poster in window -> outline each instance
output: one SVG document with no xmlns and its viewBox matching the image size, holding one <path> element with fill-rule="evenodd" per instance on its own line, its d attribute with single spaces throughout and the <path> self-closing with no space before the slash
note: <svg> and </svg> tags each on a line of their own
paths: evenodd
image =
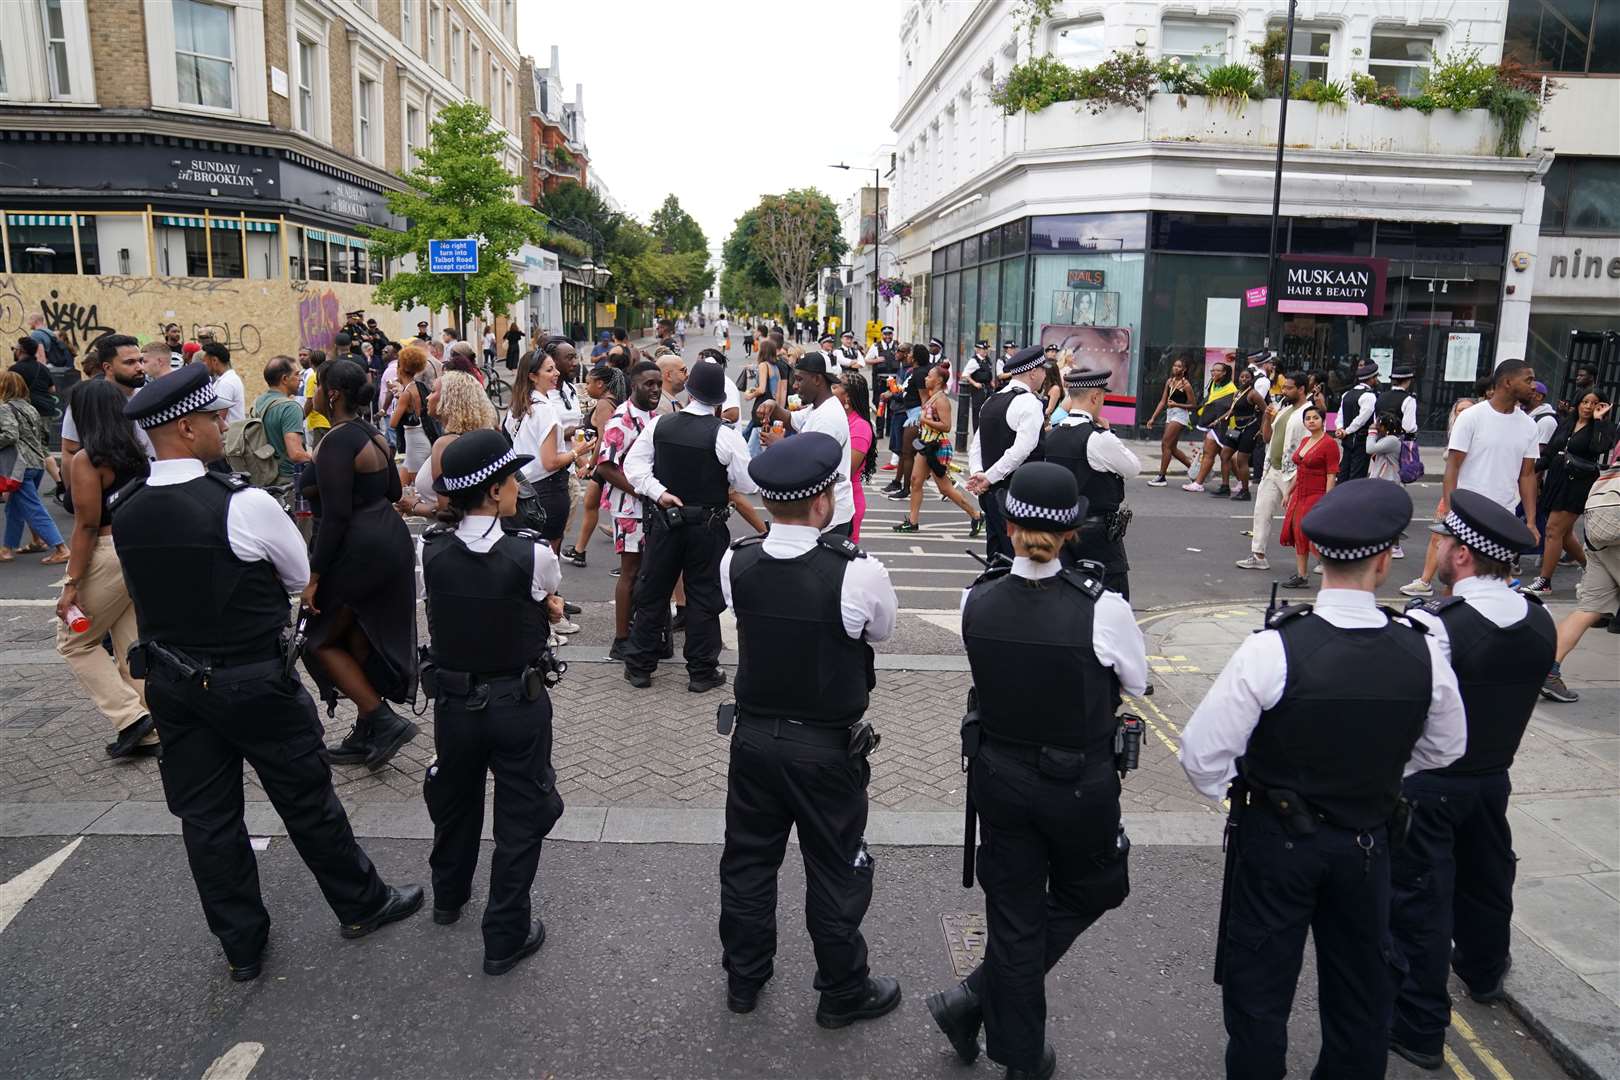
<svg viewBox="0 0 1620 1080">
<path fill-rule="evenodd" d="M 1393 361 L 1394 349 L 1389 347 L 1374 347 L 1369 350 L 1369 358 L 1378 365 L 1379 378 L 1387 382 L 1393 369 Z"/>
<path fill-rule="evenodd" d="M 1074 311 L 1075 293 L 1065 289 L 1053 291 L 1052 318 L 1055 324 L 1070 324 L 1075 322 Z"/>
<path fill-rule="evenodd" d="M 1109 395 L 1131 395 L 1130 370 L 1131 330 L 1127 327 L 1102 327 L 1074 324 L 1050 324 L 1042 326 L 1039 341 L 1042 346 L 1056 343 L 1061 353 L 1072 353 L 1072 365 L 1094 369 L 1103 368 L 1111 372 L 1107 390 Z"/>
<path fill-rule="evenodd" d="M 1479 359 L 1481 335 L 1477 333 L 1455 332 L 1447 334 L 1445 381 L 1471 383 L 1476 377 Z"/>
</svg>

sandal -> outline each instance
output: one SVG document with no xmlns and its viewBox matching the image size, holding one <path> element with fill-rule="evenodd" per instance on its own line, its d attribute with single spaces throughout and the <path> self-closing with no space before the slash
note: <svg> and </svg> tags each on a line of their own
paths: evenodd
<svg viewBox="0 0 1620 1080">
<path fill-rule="evenodd" d="M 5 562 L 14 561 L 15 555 L 12 549 L 0 547 L 0 562 Z"/>
<path fill-rule="evenodd" d="M 44 552 L 48 550 L 44 542 L 34 541 L 25 546 L 15 549 L 16 554 L 32 554 Z"/>
<path fill-rule="evenodd" d="M 71 557 L 70 553 L 65 552 L 63 553 L 54 553 L 39 561 L 44 565 L 60 565 L 68 562 Z"/>
</svg>

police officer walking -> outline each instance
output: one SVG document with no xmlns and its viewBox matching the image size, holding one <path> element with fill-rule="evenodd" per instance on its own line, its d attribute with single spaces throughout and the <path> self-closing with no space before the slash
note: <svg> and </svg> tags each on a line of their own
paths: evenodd
<svg viewBox="0 0 1620 1080">
<path fill-rule="evenodd" d="M 1090 574 L 1060 565 L 1057 554 L 1086 516 L 1087 506 L 1069 469 L 1038 461 L 1018 468 L 1000 499 L 1015 559 L 989 568 L 963 595 L 963 638 L 973 675 L 973 695 L 964 729 L 964 755 L 969 758 L 969 814 L 979 817 L 978 881 L 984 889 L 989 937 L 984 960 L 958 987 L 928 997 L 928 1008 L 964 1063 L 976 1060 L 981 1022 L 986 1031 L 988 1056 L 1006 1066 L 1008 1078 L 1052 1076 L 1056 1053 L 1046 1041 L 1044 978 L 1084 930 L 1127 898 L 1129 842 L 1120 823 L 1120 782 L 1114 752 L 1120 691 L 1141 695 L 1146 683 L 1145 642 L 1127 603 Z"/>
<path fill-rule="evenodd" d="M 1314 605 L 1288 606 L 1240 646 L 1184 728 L 1180 759 L 1193 786 L 1210 799 L 1221 799 L 1231 781 L 1226 867 L 1215 977 L 1222 984 L 1228 1077 L 1281 1078 L 1285 1073 L 1288 1021 L 1308 930 L 1316 943 L 1322 1040 L 1317 1075 L 1383 1076 L 1387 1049 L 1378 1034 L 1388 1029 L 1395 990 L 1389 928 L 1391 847 L 1401 834 L 1400 796 L 1402 775 L 1445 766 L 1461 756 L 1467 735 L 1458 683 L 1436 639 L 1419 625 L 1376 606 L 1375 589 L 1387 579 L 1393 547 L 1412 517 L 1412 502 L 1400 486 L 1366 477 L 1337 485 L 1304 517 L 1303 529 L 1324 560 L 1324 582 Z"/>
<path fill-rule="evenodd" d="M 705 692 L 726 683 L 717 663 L 722 646 L 719 616 L 724 607 L 718 569 L 729 539 L 730 491 L 751 494 L 757 489 L 748 472 L 749 451 L 739 434 L 716 413 L 724 403 L 726 378 L 721 364 L 695 364 L 685 386 L 691 401 L 677 413 L 655 417 L 632 446 L 624 462 L 625 479 L 648 501 L 643 556 L 633 595 L 633 617 L 625 653 L 625 679 L 636 688 L 649 688 L 669 622 L 669 604 L 677 579 L 683 579 L 687 602 L 684 650 L 691 692 Z"/>
<path fill-rule="evenodd" d="M 127 402 L 124 413 L 149 435 L 157 458 L 147 479 L 122 489 L 112 502 L 114 540 L 137 615 L 140 638 L 131 655 L 132 674 L 144 675 L 147 700 L 163 743 L 162 780 L 168 804 L 180 827 L 207 923 L 222 945 L 233 981 L 257 978 L 270 929 L 243 814 L 242 763 L 251 763 L 294 844 L 340 921 L 342 937 L 357 938 L 417 911 L 423 899 L 421 886 L 386 886 L 355 839 L 321 751 L 321 726 L 313 700 L 294 674 L 295 643 L 280 640 L 289 620 L 289 594 L 300 593 L 310 576 L 305 544 L 275 499 L 236 476 L 204 469 L 223 454 L 225 402 L 216 397 L 204 367 L 190 364 L 154 381 Z"/>
<path fill-rule="evenodd" d="M 1525 523 L 1487 496 L 1460 488 L 1453 494 L 1446 517 L 1431 528 L 1441 536 L 1438 577 L 1451 591 L 1450 597 L 1413 601 L 1407 613 L 1427 626 L 1456 673 L 1467 717 L 1467 750 L 1445 768 L 1408 775 L 1402 789 L 1413 807 L 1410 837 L 1394 858 L 1391 930 L 1408 967 L 1397 997 L 1389 1044 L 1395 1054 L 1426 1069 L 1440 1069 L 1451 1004 L 1447 988 L 1448 970 L 1455 970 L 1477 1002 L 1499 1001 L 1507 968 L 1516 861 L 1506 814 L 1510 791 L 1509 770 L 1557 648 L 1556 625 L 1537 597 L 1520 594 L 1509 586 L 1514 558 L 1537 545 Z"/>
<path fill-rule="evenodd" d="M 1111 430 L 1100 414 L 1111 372 L 1101 369 L 1071 368 L 1063 373 L 1067 417 L 1046 434 L 1043 452 L 1046 460 L 1067 467 L 1075 476 L 1087 513 L 1074 540 L 1064 546 L 1062 556 L 1065 566 L 1080 560 L 1092 560 L 1104 566 L 1104 587 L 1129 601 L 1129 564 L 1123 542 L 1132 515 L 1125 503 L 1125 479 L 1139 475 L 1142 462 Z"/>
<path fill-rule="evenodd" d="M 992 558 L 1000 554 L 1010 561 L 1015 556 L 1001 514 L 999 495 L 1016 469 L 1027 461 L 1041 461 L 1040 442 L 1045 419 L 1044 402 L 1034 391 L 1045 382 L 1044 351 L 1038 345 L 1019 350 L 1003 363 L 1006 386 L 990 397 L 980 410 L 979 423 L 970 443 L 967 490 L 978 497 L 985 516 L 987 555 Z"/>
<path fill-rule="evenodd" d="M 435 758 L 424 783 L 424 797 L 435 828 L 431 856 L 435 924 L 456 923 L 469 897 L 479 855 L 487 772 L 495 776 L 495 811 L 489 897 L 482 920 L 486 974 L 501 975 L 539 948 L 546 937 L 543 921 L 530 919 L 530 893 L 544 838 L 564 811 L 552 766 L 552 708 L 546 687 L 555 681 L 555 664 L 546 648 L 549 624 L 563 618 L 558 561 L 539 533 L 501 528 L 500 520 L 516 513 L 517 473 L 531 458 L 515 453 L 498 430 L 477 430 L 461 436 L 445 450 L 435 490 L 448 498 L 448 508 L 424 535 L 421 560 L 431 643 L 421 682 L 435 703 Z"/>
<path fill-rule="evenodd" d="M 872 643 L 890 637 L 899 605 L 884 566 L 840 534 L 826 531 L 836 504 L 833 490 L 848 455 L 835 439 L 821 432 L 806 432 L 769 447 L 748 466 L 772 516 L 769 535 L 740 540 L 726 552 L 720 569 L 722 590 L 736 617 L 740 652 L 727 794 L 725 844 L 720 863 L 721 909 L 719 927 L 731 1011 L 747 1014 L 772 974 L 776 942 L 777 876 L 791 829 L 796 827 L 806 875 L 806 920 L 816 957 L 817 1024 L 829 1029 L 884 1015 L 897 1007 L 902 993 L 897 979 L 869 975 L 867 947 L 859 927 L 871 901 L 874 864 L 865 841 L 869 755 L 879 740 L 864 716 L 875 681 Z M 731 731 L 732 705 L 720 707 L 720 733 Z"/>
<path fill-rule="evenodd" d="M 1338 424 L 1332 436 L 1341 441 L 1341 458 L 1337 481 L 1341 484 L 1349 480 L 1368 477 L 1370 460 L 1367 450 L 1368 437 L 1376 424 L 1378 371 L 1376 362 L 1366 360 L 1356 368 L 1357 383 L 1342 396 L 1338 414 Z"/>
</svg>

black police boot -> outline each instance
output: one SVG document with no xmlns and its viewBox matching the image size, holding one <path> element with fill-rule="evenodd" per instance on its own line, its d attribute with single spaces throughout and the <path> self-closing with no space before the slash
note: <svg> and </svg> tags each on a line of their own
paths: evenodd
<svg viewBox="0 0 1620 1080">
<path fill-rule="evenodd" d="M 348 733 L 340 742 L 325 747 L 325 756 L 330 764 L 362 764 L 369 758 L 372 748 L 372 726 L 370 716 L 357 716 L 356 721 Z"/>
<path fill-rule="evenodd" d="M 257 952 L 248 959 L 241 961 L 234 961 L 227 957 L 228 974 L 231 980 L 235 982 L 245 982 L 254 980 L 261 974 L 263 956 L 268 944 L 268 939 L 261 943 Z"/>
<path fill-rule="evenodd" d="M 379 769 L 397 753 L 399 749 L 419 733 L 417 725 L 393 712 L 387 703 L 383 701 L 370 716 L 371 732 L 370 752 L 365 759 L 366 766 L 373 771 Z"/>
<path fill-rule="evenodd" d="M 459 921 L 462 913 L 461 906 L 442 908 L 436 905 L 432 908 L 432 922 L 438 925 L 451 925 Z"/>
<path fill-rule="evenodd" d="M 415 913 L 423 905 L 424 891 L 421 885 L 408 885 L 403 887 L 388 887 L 388 893 L 383 906 L 374 914 L 358 922 L 340 925 L 340 933 L 343 938 L 352 939 L 363 937 L 389 923 L 403 919 Z"/>
<path fill-rule="evenodd" d="M 486 956 L 483 962 L 483 970 L 487 975 L 496 976 L 507 973 L 522 960 L 536 952 L 544 943 L 546 936 L 546 930 L 542 920 L 536 919 L 532 924 L 528 935 L 516 952 L 505 958 L 497 959 Z"/>
<path fill-rule="evenodd" d="M 930 994 L 926 1000 L 926 1004 L 937 1026 L 946 1036 L 963 1064 L 973 1064 L 981 1050 L 978 1039 L 983 1020 L 982 1007 L 978 997 L 964 981 L 951 989 Z"/>
<path fill-rule="evenodd" d="M 1399 1057 L 1421 1068 L 1432 1071 L 1441 1069 L 1444 1063 L 1443 1055 L 1439 1053 L 1425 1053 L 1408 1047 L 1391 1037 L 1388 1044 L 1389 1051 Z"/>
<path fill-rule="evenodd" d="M 815 1018 L 817 1025 L 827 1029 L 843 1028 L 857 1021 L 881 1017 L 894 1010 L 901 1001 L 901 986 L 893 977 L 869 976 L 863 989 L 843 998 L 832 998 L 825 994 L 821 995 Z"/>
<path fill-rule="evenodd" d="M 1005 1073 L 1006 1080 L 1048 1080 L 1055 1072 L 1057 1064 L 1055 1050 L 1049 1042 L 1044 1045 L 1040 1063 L 1032 1070 L 1009 1067 Z"/>
<path fill-rule="evenodd" d="M 716 671 L 700 676 L 694 676 L 689 679 L 688 688 L 689 692 L 702 693 L 725 685 L 727 678 L 724 672 Z"/>
<path fill-rule="evenodd" d="M 151 715 L 145 715 L 118 732 L 114 741 L 106 745 L 105 752 L 109 758 L 118 759 L 131 755 L 141 748 L 141 744 L 155 729 L 155 723 Z"/>
<path fill-rule="evenodd" d="M 727 991 L 727 1006 L 730 1011 L 740 1014 L 751 1013 L 756 1007 L 759 994 L 763 984 L 739 979 L 728 974 Z"/>
<path fill-rule="evenodd" d="M 621 662 L 625 659 L 624 654 L 624 650 L 628 643 L 628 638 L 615 638 L 606 656 L 608 660 Z"/>
<path fill-rule="evenodd" d="M 627 666 L 624 672 L 624 678 L 631 686 L 640 689 L 650 688 L 652 680 L 649 673 L 632 670 Z"/>
</svg>

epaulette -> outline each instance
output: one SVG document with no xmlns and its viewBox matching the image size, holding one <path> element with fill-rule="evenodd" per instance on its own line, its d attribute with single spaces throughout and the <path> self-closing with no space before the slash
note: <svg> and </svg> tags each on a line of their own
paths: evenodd
<svg viewBox="0 0 1620 1080">
<path fill-rule="evenodd" d="M 981 573 L 967 588 L 971 589 L 982 583 L 992 581 L 1003 577 L 1010 573 L 1012 563 L 1005 561 L 993 563 L 985 569 Z"/>
<path fill-rule="evenodd" d="M 1463 598 L 1455 596 L 1429 598 L 1417 597 L 1410 600 L 1403 610 L 1409 612 L 1416 610 L 1422 610 L 1432 615 L 1438 616 L 1446 609 L 1456 604 L 1463 602 Z"/>
<path fill-rule="evenodd" d="M 1377 608 L 1388 617 L 1392 623 L 1406 626 L 1426 636 L 1429 632 L 1429 627 L 1422 621 L 1411 618 L 1404 612 L 1400 612 L 1380 604 Z M 1461 599 L 1459 598 L 1440 598 L 1444 600 Z M 1443 603 L 1441 608 L 1449 606 L 1449 603 Z"/>
<path fill-rule="evenodd" d="M 765 537 L 762 535 L 753 535 L 738 539 L 730 545 L 731 550 L 736 551 L 748 547 L 763 543 Z"/>
<path fill-rule="evenodd" d="M 848 560 L 864 558 L 865 554 L 859 546 L 849 538 L 840 534 L 823 532 L 818 538 L 819 545 L 832 551 Z"/>
<path fill-rule="evenodd" d="M 121 487 L 108 498 L 108 504 L 109 512 L 144 488 L 146 484 L 146 477 L 137 477 Z"/>
<path fill-rule="evenodd" d="M 455 526 L 441 522 L 432 525 L 423 531 L 422 535 L 425 540 L 432 539 L 454 533 Z"/>
<path fill-rule="evenodd" d="M 504 535 L 534 542 L 543 542 L 544 539 L 540 533 L 532 529 L 503 527 Z"/>
<path fill-rule="evenodd" d="M 1545 606 L 1542 597 L 1535 593 L 1530 592 L 1528 593 L 1521 593 L 1526 599 L 1539 606 Z"/>
<path fill-rule="evenodd" d="M 252 486 L 248 477 L 243 474 L 231 472 L 221 472 L 213 470 L 206 470 L 206 475 L 225 486 L 233 492 L 240 491 Z"/>
<path fill-rule="evenodd" d="M 1090 570 L 1096 563 L 1091 563 L 1087 565 L 1065 568 L 1058 575 L 1068 584 L 1078 589 L 1094 601 L 1100 598 L 1106 589 L 1100 573 L 1094 573 Z"/>
<path fill-rule="evenodd" d="M 1269 615 L 1266 620 L 1266 629 L 1277 629 L 1291 619 L 1311 613 L 1314 606 L 1305 602 L 1304 604 L 1285 604 L 1280 608 Z"/>
</svg>

